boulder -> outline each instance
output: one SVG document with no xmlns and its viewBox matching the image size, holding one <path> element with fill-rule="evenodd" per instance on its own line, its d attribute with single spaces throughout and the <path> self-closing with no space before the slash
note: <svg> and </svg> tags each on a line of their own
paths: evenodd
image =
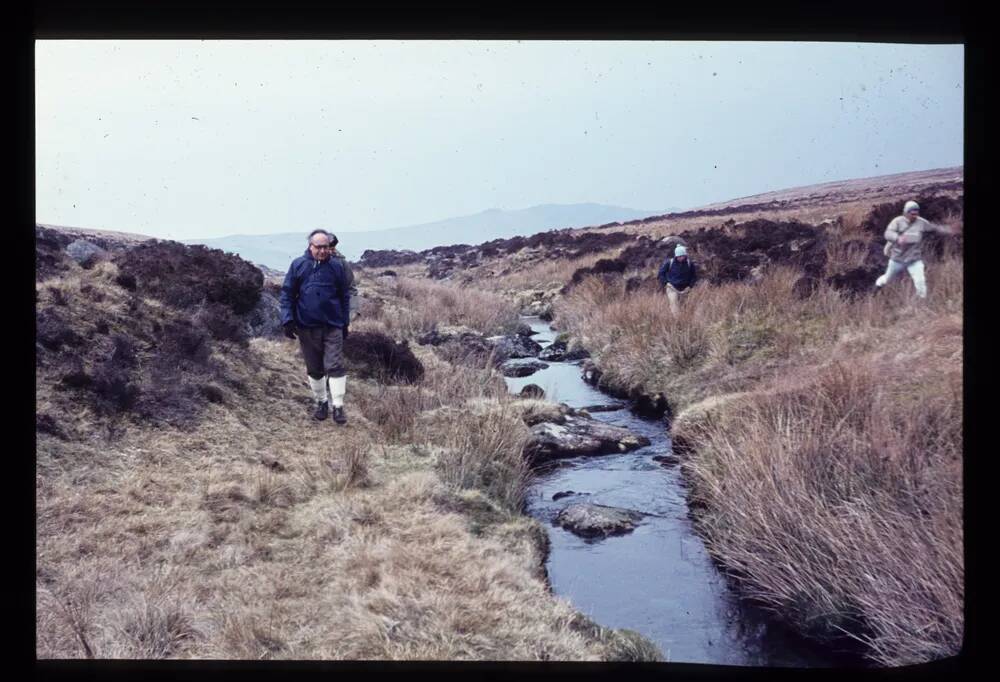
<svg viewBox="0 0 1000 682">
<path fill-rule="evenodd" d="M 531 337 L 537 333 L 528 325 L 524 323 L 518 323 L 517 328 L 515 333 L 519 336 L 526 337 Z"/>
<path fill-rule="evenodd" d="M 526 398 L 543 399 L 546 391 L 536 384 L 528 384 L 522 388 L 519 394 L 522 397 Z"/>
<path fill-rule="evenodd" d="M 556 362 L 562 361 L 567 351 L 567 344 L 562 341 L 555 341 L 538 353 L 538 358 L 541 360 Z"/>
<path fill-rule="evenodd" d="M 542 346 L 531 338 L 517 335 L 487 337 L 485 341 L 493 347 L 496 362 L 501 363 L 510 359 L 529 358 L 537 357 L 538 353 L 542 350 Z"/>
<path fill-rule="evenodd" d="M 529 376 L 540 370 L 548 368 L 549 364 L 532 359 L 528 360 L 511 360 L 504 363 L 499 367 L 500 372 L 506 377 L 522 377 Z"/>
<path fill-rule="evenodd" d="M 260 299 L 253 309 L 244 317 L 248 337 L 279 337 L 282 333 L 280 306 L 279 299 L 274 293 L 264 290 L 261 295 Z"/>
<path fill-rule="evenodd" d="M 80 265 L 86 269 L 92 267 L 99 261 L 106 258 L 108 254 L 105 250 L 90 242 L 82 239 L 78 239 L 66 245 L 66 253 Z"/>
<path fill-rule="evenodd" d="M 649 438 L 634 434 L 626 429 L 602 422 L 578 413 L 565 416 L 563 423 L 543 422 L 531 426 L 531 437 L 525 449 L 527 455 L 534 463 L 559 458 L 627 452 L 650 444 Z"/>
<path fill-rule="evenodd" d="M 562 527 L 579 536 L 587 538 L 603 537 L 626 534 L 634 530 L 642 518 L 642 514 L 629 510 L 588 503 L 577 503 L 569 506 L 558 513 L 554 520 L 555 524 Z"/>
</svg>

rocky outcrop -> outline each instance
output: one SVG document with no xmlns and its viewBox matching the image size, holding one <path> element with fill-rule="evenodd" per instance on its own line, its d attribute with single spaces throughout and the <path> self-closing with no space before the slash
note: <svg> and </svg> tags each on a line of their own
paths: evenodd
<svg viewBox="0 0 1000 682">
<path fill-rule="evenodd" d="M 93 243 L 82 239 L 77 239 L 66 245 L 66 253 L 82 267 L 88 269 L 94 266 L 98 262 L 107 258 L 108 254 L 105 250 Z"/>
<path fill-rule="evenodd" d="M 559 512 L 554 519 L 554 523 L 581 537 L 590 538 L 604 537 L 629 533 L 636 528 L 642 518 L 642 514 L 629 510 L 589 503 L 577 503 L 569 506 Z"/>
<path fill-rule="evenodd" d="M 265 287 L 257 304 L 245 317 L 246 332 L 249 337 L 279 337 L 282 333 L 279 297 L 280 290 L 275 287 Z"/>
<path fill-rule="evenodd" d="M 650 441 L 646 437 L 634 434 L 626 429 L 602 422 L 576 412 L 565 416 L 561 424 L 549 421 L 538 423 L 531 427 L 531 438 L 525 452 L 533 462 L 538 463 L 553 459 L 590 455 L 598 455 L 625 452 L 649 445 Z"/>
</svg>

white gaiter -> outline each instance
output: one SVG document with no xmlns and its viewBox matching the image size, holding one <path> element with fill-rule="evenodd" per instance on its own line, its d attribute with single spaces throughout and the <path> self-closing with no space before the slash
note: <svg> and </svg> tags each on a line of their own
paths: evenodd
<svg viewBox="0 0 1000 682">
<path fill-rule="evenodd" d="M 307 375 L 314 397 L 317 402 L 324 402 L 327 400 L 326 391 L 326 378 L 315 379 Z"/>
<path fill-rule="evenodd" d="M 346 390 L 346 376 L 342 377 L 329 377 L 329 387 L 333 407 L 343 407 L 344 397 Z"/>
</svg>

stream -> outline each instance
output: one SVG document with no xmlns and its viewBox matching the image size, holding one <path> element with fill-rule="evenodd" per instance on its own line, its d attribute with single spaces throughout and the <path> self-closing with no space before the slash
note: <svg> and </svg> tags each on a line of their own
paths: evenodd
<svg viewBox="0 0 1000 682">
<path fill-rule="evenodd" d="M 677 466 L 663 466 L 652 457 L 671 453 L 670 439 L 662 421 L 641 420 L 626 409 L 591 413 L 594 418 L 648 437 L 652 444 L 628 453 L 564 459 L 537 471 L 527 494 L 526 512 L 547 526 L 552 548 L 546 565 L 553 593 L 569 600 L 575 608 L 605 627 L 632 629 L 657 644 L 668 661 L 768 667 L 831 667 L 845 664 L 834 653 L 804 640 L 734 594 L 696 534 L 689 518 L 684 485 Z M 566 506 L 581 501 L 635 510 L 649 515 L 629 534 L 595 540 L 582 538 L 552 523 L 553 517 Z M 549 367 L 526 377 L 506 379 L 509 390 L 516 394 L 527 384 L 537 384 L 545 390 L 545 398 L 577 408 L 621 402 L 584 383 L 579 362 L 548 362 Z M 557 336 L 550 326 L 536 317 L 524 317 L 535 333 L 532 338 L 546 348 Z M 556 492 L 572 491 L 586 495 L 572 495 L 553 501 Z"/>
</svg>

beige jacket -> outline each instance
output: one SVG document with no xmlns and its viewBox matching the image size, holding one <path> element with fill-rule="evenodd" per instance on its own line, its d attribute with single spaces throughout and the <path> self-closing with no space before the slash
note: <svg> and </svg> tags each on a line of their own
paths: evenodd
<svg viewBox="0 0 1000 682">
<path fill-rule="evenodd" d="M 905 216 L 901 215 L 893 219 L 889 224 L 884 234 L 884 238 L 892 244 L 889 254 L 889 259 L 908 264 L 922 259 L 922 235 L 926 232 L 946 230 L 931 223 L 922 217 L 917 217 L 911 224 Z M 900 236 L 905 235 L 904 241 L 900 243 Z"/>
</svg>

